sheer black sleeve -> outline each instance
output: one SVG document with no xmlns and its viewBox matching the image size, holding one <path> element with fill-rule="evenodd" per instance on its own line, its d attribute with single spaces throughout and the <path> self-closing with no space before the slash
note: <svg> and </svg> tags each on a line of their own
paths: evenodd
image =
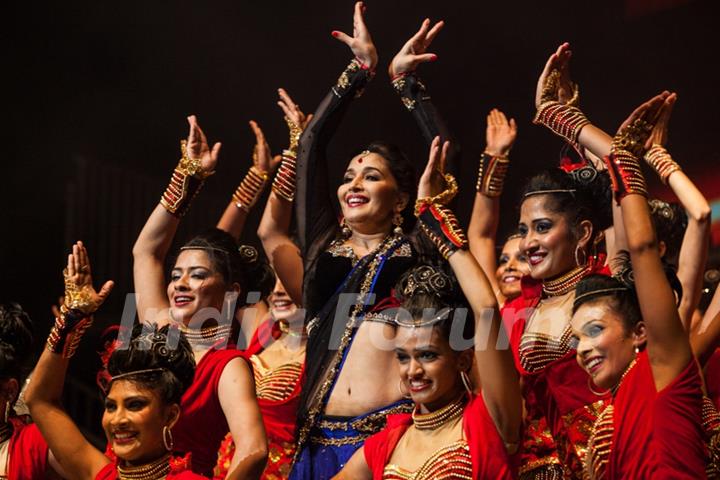
<svg viewBox="0 0 720 480">
<path fill-rule="evenodd" d="M 391 82 L 393 87 L 400 97 L 402 102 L 406 108 L 413 116 L 429 148 L 435 136 L 440 136 L 442 142 L 450 140 L 451 144 L 448 156 L 448 165 L 455 164 L 454 160 L 459 156 L 459 145 L 451 135 L 447 126 L 433 104 L 425 86 L 414 72 L 400 76 Z"/>
<path fill-rule="evenodd" d="M 314 114 L 313 119 L 300 138 L 296 175 L 296 192 L 294 205 L 297 224 L 297 232 L 301 251 L 306 262 L 311 261 L 312 253 L 308 254 L 316 241 L 337 229 L 337 220 L 334 215 L 328 183 L 326 149 L 329 142 L 353 99 L 360 96 L 366 84 L 371 80 L 373 73 L 353 59 L 337 80 L 336 84 L 321 102 Z"/>
</svg>

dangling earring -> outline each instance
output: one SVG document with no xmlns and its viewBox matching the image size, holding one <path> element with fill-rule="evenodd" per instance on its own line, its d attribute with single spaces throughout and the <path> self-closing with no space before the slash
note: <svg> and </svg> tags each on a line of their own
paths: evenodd
<svg viewBox="0 0 720 480">
<path fill-rule="evenodd" d="M 174 443 L 171 431 L 167 426 L 163 426 L 163 443 L 167 451 L 172 451 L 174 446 Z"/>
<path fill-rule="evenodd" d="M 460 374 L 462 382 L 468 394 L 471 396 L 474 394 L 474 391 L 469 377 L 466 372 L 462 371 L 461 370 Z"/>
<path fill-rule="evenodd" d="M 634 348 L 635 355 L 637 356 L 640 352 L 640 348 L 637 344 Z"/>
<path fill-rule="evenodd" d="M 584 249 L 581 248 L 580 245 L 577 245 L 574 254 L 575 260 L 577 267 L 583 267 L 587 266 L 587 260 L 588 262 L 587 254 Z M 579 259 L 579 252 L 582 252 L 583 258 L 582 263 Z"/>
<path fill-rule="evenodd" d="M 602 397 L 607 395 L 612 391 L 609 389 L 604 392 L 599 392 L 593 389 L 592 386 L 593 383 L 591 377 L 588 376 L 587 385 L 590 392 L 597 396 Z"/>
<path fill-rule="evenodd" d="M 408 391 L 408 393 L 403 392 L 402 387 L 403 383 L 402 379 L 400 379 L 398 385 L 398 389 L 402 397 L 407 399 L 411 398 L 411 396 Z"/>
<path fill-rule="evenodd" d="M 402 226 L 404 219 L 400 212 L 396 212 L 393 217 L 393 218 L 392 222 L 394 226 L 393 230 L 395 234 L 400 235 L 404 234 L 403 233 Z"/>
<path fill-rule="evenodd" d="M 345 221 L 345 220 L 344 216 L 341 220 L 340 224 L 341 230 L 341 234 L 344 238 L 348 238 L 352 235 L 352 231 L 351 230 L 347 225 Z"/>
<path fill-rule="evenodd" d="M 12 410 L 11 406 L 11 402 L 8 401 L 6 404 L 4 415 L 4 420 L 5 424 L 7 424 L 9 420 L 10 415 L 10 411 Z"/>
</svg>

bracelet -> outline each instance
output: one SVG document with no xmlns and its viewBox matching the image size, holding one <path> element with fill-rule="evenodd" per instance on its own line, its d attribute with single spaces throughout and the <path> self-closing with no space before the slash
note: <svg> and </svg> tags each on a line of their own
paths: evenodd
<svg viewBox="0 0 720 480">
<path fill-rule="evenodd" d="M 510 163 L 507 155 L 501 156 L 497 156 L 484 152 L 481 156 L 478 173 L 478 177 L 476 185 L 476 191 L 486 196 L 495 198 L 500 196 L 502 192 L 505 178 Z"/>
<path fill-rule="evenodd" d="M 60 306 L 61 315 L 57 317 L 46 342 L 46 348 L 50 351 L 57 354 L 61 354 L 63 358 L 68 359 L 72 357 L 76 351 L 80 341 L 83 335 L 92 324 L 93 320 L 92 316 L 87 316 L 77 310 L 70 310 L 64 304 Z"/>
<path fill-rule="evenodd" d="M 415 214 L 418 219 L 420 228 L 436 246 L 439 252 L 446 260 L 459 249 L 467 249 L 468 244 L 467 239 L 456 218 L 453 212 L 445 206 L 430 202 L 426 199 L 417 199 L 415 207 Z"/>
<path fill-rule="evenodd" d="M 578 136 L 583 127 L 590 123 L 582 111 L 578 108 L 569 104 L 562 104 L 556 101 L 549 101 L 540 105 L 532 123 L 543 125 L 575 146 L 578 142 Z"/>
<path fill-rule="evenodd" d="M 294 153 L 289 150 L 284 150 L 282 156 L 282 160 L 272 184 L 272 191 L 278 196 L 290 202 L 294 201 L 294 197 L 296 188 L 296 159 Z"/>
<path fill-rule="evenodd" d="M 162 196 L 160 202 L 167 211 L 177 217 L 182 217 L 187 211 L 192 200 L 201 188 L 206 178 L 215 172 L 208 172 L 204 170 L 199 159 L 191 159 L 187 151 L 187 144 L 186 140 L 181 140 L 181 148 L 182 156 L 177 166 L 174 171 L 169 184 Z"/>
<path fill-rule="evenodd" d="M 658 144 L 653 144 L 649 150 L 645 153 L 644 160 L 656 171 L 663 183 L 667 185 L 669 177 L 671 174 L 677 171 L 681 171 L 681 167 L 673 160 L 671 156 L 664 147 Z"/>
<path fill-rule="evenodd" d="M 345 91 L 350 87 L 356 73 L 361 72 L 359 71 L 365 72 L 366 77 L 366 81 L 371 81 L 375 74 L 375 71 L 370 69 L 369 67 L 365 65 L 357 58 L 353 58 L 349 64 L 341 74 L 332 90 L 335 96 L 341 97 Z M 364 91 L 360 87 L 356 93 L 355 98 L 360 97 Z"/>
<path fill-rule="evenodd" d="M 446 205 L 455 197 L 458 192 L 458 185 L 454 176 L 445 172 L 444 177 L 446 184 L 446 188 L 439 194 L 432 197 L 423 197 L 418 199 L 418 202 L 421 201 L 425 203 L 432 203 L 442 205 Z M 418 203 L 416 203 L 416 210 L 415 215 L 417 216 Z"/>
<path fill-rule="evenodd" d="M 260 196 L 269 176 L 267 172 L 262 172 L 256 166 L 251 166 L 248 172 L 237 188 L 233 196 L 233 200 L 237 207 L 249 213 L 250 208 L 254 205 Z"/>
<path fill-rule="evenodd" d="M 647 198 L 648 195 L 645 180 L 642 173 L 638 159 L 630 152 L 626 150 L 613 150 L 611 154 L 604 159 L 612 185 L 615 198 L 618 204 L 627 194 L 638 194 Z"/>
</svg>

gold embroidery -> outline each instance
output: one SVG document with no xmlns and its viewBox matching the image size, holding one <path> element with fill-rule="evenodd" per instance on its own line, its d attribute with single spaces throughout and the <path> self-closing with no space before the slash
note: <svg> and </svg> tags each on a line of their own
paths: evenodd
<svg viewBox="0 0 720 480">
<path fill-rule="evenodd" d="M 522 367 L 528 372 L 531 373 L 542 370 L 549 364 L 565 356 L 571 350 L 571 344 L 572 332 L 570 326 L 568 325 L 559 339 L 547 334 L 532 332 L 525 332 L 522 337 L 519 348 L 519 356 Z"/>
<path fill-rule="evenodd" d="M 586 478 L 596 480 L 604 477 L 607 465 L 612 449 L 612 441 L 614 430 L 614 405 L 608 405 L 600 414 L 596 421 L 588 443 L 586 459 Z"/>
<path fill-rule="evenodd" d="M 706 437 L 706 444 L 708 449 L 709 457 L 706 472 L 709 479 L 720 479 L 720 414 L 713 403 L 708 397 L 703 397 L 702 420 L 703 427 Z"/>
<path fill-rule="evenodd" d="M 464 440 L 460 440 L 439 450 L 429 457 L 419 469 L 414 472 L 410 472 L 394 464 L 389 464 L 384 467 L 383 480 L 419 480 L 442 479 L 472 479 L 472 461 L 469 450 L 468 444 Z"/>
<path fill-rule="evenodd" d="M 294 391 L 302 371 L 302 364 L 297 362 L 287 363 L 272 369 L 268 369 L 264 367 L 257 356 L 253 355 L 250 359 L 253 365 L 253 371 L 256 387 L 256 395 L 258 399 L 262 399 L 280 402 L 285 400 L 291 396 Z"/>
</svg>

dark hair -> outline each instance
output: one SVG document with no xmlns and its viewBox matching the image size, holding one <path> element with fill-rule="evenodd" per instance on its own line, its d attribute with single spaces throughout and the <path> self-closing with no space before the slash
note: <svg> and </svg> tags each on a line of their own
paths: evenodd
<svg viewBox="0 0 720 480">
<path fill-rule="evenodd" d="M 17 380 L 21 389 L 24 382 L 32 368 L 33 326 L 28 315 L 18 303 L 0 304 L 0 378 L 13 378 Z"/>
<path fill-rule="evenodd" d="M 463 339 L 473 339 L 475 331 L 475 322 L 467 301 L 460 287 L 454 274 L 448 267 L 446 262 L 436 263 L 420 260 L 416 265 L 405 272 L 396 284 L 395 294 L 401 303 L 401 307 L 407 311 L 414 320 L 422 320 L 426 309 L 430 309 L 435 312 L 439 312 L 444 309 L 449 309 L 446 315 L 431 325 L 437 329 L 444 339 L 449 341 L 456 309 L 465 309 L 466 313 L 463 326 Z"/>
<path fill-rule="evenodd" d="M 559 168 L 551 168 L 536 175 L 529 180 L 522 191 L 521 204 L 528 198 L 529 193 L 550 190 L 574 190 L 570 192 L 557 192 L 544 194 L 547 199 L 545 206 L 551 211 L 564 216 L 571 228 L 578 226 L 582 220 L 589 220 L 593 226 L 593 236 L 597 236 L 599 232 L 608 228 L 612 225 L 612 200 L 609 177 L 606 172 L 598 172 L 587 179 L 583 179 L 580 175 L 569 174 Z M 583 171 L 588 171 L 586 167 Z"/>
<path fill-rule="evenodd" d="M 208 256 L 214 269 L 221 273 L 225 282 L 229 285 L 237 282 L 240 286 L 242 295 L 238 302 L 238 306 L 244 305 L 245 297 L 249 292 L 260 292 L 261 298 L 265 298 L 271 293 L 275 283 L 275 275 L 265 256 L 252 246 L 246 245 L 238 245 L 232 236 L 226 232 L 217 228 L 212 228 L 194 237 L 184 245 L 181 249 L 190 249 L 195 248 L 204 250 Z"/>
<path fill-rule="evenodd" d="M 107 388 L 108 392 L 114 377 L 124 374 L 128 374 L 126 378 L 141 385 L 145 388 L 157 391 L 164 403 L 168 405 L 181 402 L 181 397 L 193 381 L 196 366 L 191 346 L 183 334 L 176 329 L 171 332 L 169 324 L 160 328 L 153 324 L 135 324 L 127 348 L 116 348 L 109 357 L 107 369 L 110 378 Z M 159 369 L 154 372 L 140 372 L 151 369 Z"/>
<path fill-rule="evenodd" d="M 652 219 L 658 240 L 664 242 L 666 246 L 664 257 L 669 263 L 676 263 L 677 261 L 688 220 L 687 214 L 680 204 L 674 202 L 669 203 L 656 199 L 650 199 L 649 203 Z"/>
<path fill-rule="evenodd" d="M 596 274 L 587 276 L 580 281 L 575 289 L 575 299 L 572 310 L 573 315 L 584 304 L 604 298 L 609 298 L 613 309 L 621 315 L 627 331 L 631 331 L 642 319 L 641 312 L 635 288 L 634 274 L 629 258 L 629 254 L 625 251 L 620 251 L 613 260 L 613 270 L 617 272 L 614 276 Z M 664 263 L 664 271 L 671 288 L 677 297 L 678 305 L 682 297 L 682 286 L 676 275 L 673 267 Z"/>
<path fill-rule="evenodd" d="M 399 191 L 408 195 L 408 202 L 401 213 L 403 217 L 403 227 L 404 231 L 409 232 L 415 224 L 416 219 L 413 213 L 415 200 L 417 195 L 417 178 L 414 166 L 409 160 L 403 151 L 396 145 L 382 141 L 374 141 L 363 150 L 378 154 L 383 157 L 397 184 Z M 361 153 L 359 150 L 354 156 Z"/>
</svg>

